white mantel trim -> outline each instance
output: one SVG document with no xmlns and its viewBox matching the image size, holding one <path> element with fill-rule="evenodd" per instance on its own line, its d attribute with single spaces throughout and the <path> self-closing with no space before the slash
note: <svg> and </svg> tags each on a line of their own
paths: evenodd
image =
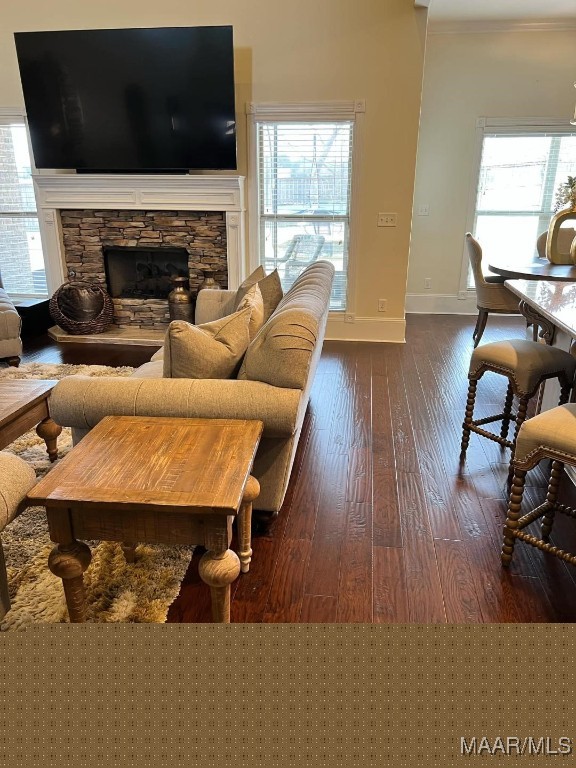
<svg viewBox="0 0 576 768">
<path fill-rule="evenodd" d="M 226 215 L 228 274 L 228 284 L 231 289 L 237 288 L 246 275 L 245 240 L 245 177 L 211 175 L 199 176 L 185 175 L 63 174 L 44 174 L 34 173 L 33 178 L 39 213 L 39 220 L 45 255 L 48 289 L 51 294 L 65 281 L 66 271 L 62 238 L 58 211 L 67 209 L 156 210 L 223 211 Z"/>
</svg>

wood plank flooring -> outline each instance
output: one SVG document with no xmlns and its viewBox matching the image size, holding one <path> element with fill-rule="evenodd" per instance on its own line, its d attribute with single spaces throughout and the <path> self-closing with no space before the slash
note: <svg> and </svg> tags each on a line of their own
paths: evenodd
<svg viewBox="0 0 576 768">
<path fill-rule="evenodd" d="M 496 444 L 472 435 L 465 466 L 459 472 L 459 445 L 467 388 L 467 369 L 472 346 L 473 317 L 412 315 L 407 318 L 406 345 L 326 342 L 315 380 L 285 505 L 267 532 L 254 532 L 252 569 L 232 585 L 231 617 L 234 622 L 371 622 L 475 623 L 490 622 L 570 622 L 576 619 L 575 568 L 519 543 L 509 572 L 500 566 L 501 529 L 505 518 L 505 486 L 508 457 Z M 151 351 L 144 348 L 69 344 L 59 347 L 45 338 L 28 343 L 24 360 L 137 365 L 150 358 Z M 197 573 L 201 550 L 197 548 L 178 597 L 168 612 L 170 622 L 210 622 L 210 598 Z M 505 393 L 505 381 L 495 374 L 486 374 L 478 386 L 478 412 L 499 412 Z M 525 335 L 521 319 L 491 317 L 482 342 Z M 545 472 L 536 470 L 528 476 L 527 497 L 536 502 L 545 496 Z M 567 548 L 576 547 L 573 522 L 558 519 L 554 539 Z M 567 482 L 565 492 L 575 495 Z"/>
</svg>

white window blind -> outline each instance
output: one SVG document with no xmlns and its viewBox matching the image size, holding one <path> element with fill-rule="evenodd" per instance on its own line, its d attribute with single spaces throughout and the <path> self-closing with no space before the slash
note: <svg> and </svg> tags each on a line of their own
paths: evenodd
<svg viewBox="0 0 576 768">
<path fill-rule="evenodd" d="M 0 269 L 4 286 L 11 295 L 37 296 L 41 297 L 47 295 L 46 279 L 35 199 L 31 174 L 31 166 L 26 129 L 23 122 L 5 118 L 0 121 Z"/>
<path fill-rule="evenodd" d="M 277 267 L 285 292 L 308 264 L 318 259 L 331 261 L 336 269 L 330 306 L 331 310 L 346 310 L 351 182 L 352 174 L 353 120 L 312 121 L 308 120 L 256 120 L 257 146 L 259 229 L 259 260 L 267 272 Z"/>
<path fill-rule="evenodd" d="M 576 134 L 568 130 L 549 130 L 506 128 L 498 128 L 484 130 L 473 231 L 481 244 L 485 255 L 513 260 L 516 255 L 520 261 L 528 255 L 536 255 L 536 241 L 540 233 L 547 231 L 554 207 L 556 191 L 569 175 L 576 176 Z M 473 277 L 468 273 L 468 287 L 473 288 Z"/>
</svg>

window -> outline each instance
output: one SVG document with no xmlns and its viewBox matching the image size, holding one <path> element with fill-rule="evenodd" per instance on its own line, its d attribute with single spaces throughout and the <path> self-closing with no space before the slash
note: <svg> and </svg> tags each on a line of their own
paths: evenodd
<svg viewBox="0 0 576 768">
<path fill-rule="evenodd" d="M 0 269 L 5 289 L 13 296 L 47 296 L 48 292 L 39 229 L 38 218 L 31 174 L 31 164 L 25 122 L 0 117 Z"/>
<path fill-rule="evenodd" d="M 295 116 L 269 119 L 255 118 L 259 262 L 267 272 L 277 267 L 285 292 L 307 265 L 318 259 L 331 261 L 336 269 L 330 305 L 332 311 L 345 311 L 349 268 L 350 217 L 355 106 L 351 105 L 348 119 L 313 119 Z"/>
<path fill-rule="evenodd" d="M 538 235 L 547 230 L 552 216 L 557 188 L 568 176 L 576 174 L 576 136 L 568 125 L 542 130 L 528 126 L 484 128 L 474 219 L 473 232 L 481 244 L 485 254 L 513 260 L 515 255 L 524 260 L 527 254 L 536 254 L 536 242 Z M 469 289 L 474 285 L 471 274 L 467 268 Z"/>
</svg>

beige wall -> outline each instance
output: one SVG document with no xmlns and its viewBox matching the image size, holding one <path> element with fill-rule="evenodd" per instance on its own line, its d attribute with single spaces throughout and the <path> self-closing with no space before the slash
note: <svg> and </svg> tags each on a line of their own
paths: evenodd
<svg viewBox="0 0 576 768">
<path fill-rule="evenodd" d="M 357 317 L 366 319 L 361 333 L 386 335 L 386 320 L 398 321 L 394 333 L 403 317 L 427 11 L 416 9 L 404 0 L 209 0 L 164 0 L 155 4 L 134 0 L 100 0 L 91 4 L 70 0 L 29 0 L 25 3 L 10 3 L 3 9 L 0 36 L 0 107 L 19 106 L 22 100 L 12 32 L 28 30 L 172 25 L 233 24 L 235 37 L 239 127 L 239 173 L 247 173 L 244 107 L 245 101 L 309 101 L 366 99 L 362 156 L 359 169 L 356 288 L 353 303 Z M 394 229 L 376 228 L 377 212 L 398 212 L 398 226 Z M 377 311 L 378 298 L 388 298 L 388 310 L 385 316 Z M 360 331 L 346 327 L 347 336 L 359 338 Z"/>
<path fill-rule="evenodd" d="M 456 300 L 460 282 L 464 234 L 468 225 L 467 217 L 476 143 L 476 117 L 565 117 L 567 124 L 573 113 L 576 94 L 573 85 L 576 75 L 574 56 L 576 49 L 576 30 L 556 32 L 506 32 L 478 34 L 451 34 L 429 35 L 427 44 L 414 204 L 414 213 L 408 283 L 407 311 L 461 311 L 466 305 Z M 418 216 L 418 207 L 429 204 L 429 216 Z M 431 290 L 424 288 L 425 277 L 433 277 Z"/>
</svg>

